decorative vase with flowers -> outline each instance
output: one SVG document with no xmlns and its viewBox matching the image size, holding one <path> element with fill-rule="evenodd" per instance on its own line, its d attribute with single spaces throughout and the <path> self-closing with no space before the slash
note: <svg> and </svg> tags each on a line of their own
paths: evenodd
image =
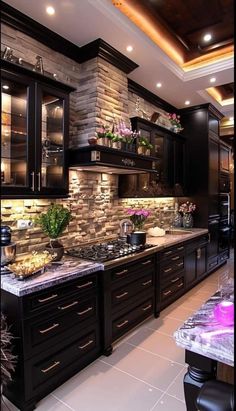
<svg viewBox="0 0 236 411">
<path fill-rule="evenodd" d="M 183 217 L 183 227 L 186 228 L 192 228 L 193 226 L 193 218 L 192 214 L 196 209 L 196 205 L 193 203 L 188 201 L 180 205 L 179 210 L 179 211 Z"/>
<path fill-rule="evenodd" d="M 144 246 L 146 242 L 146 232 L 143 230 L 144 224 L 147 218 L 150 214 L 150 211 L 142 209 L 128 209 L 127 212 L 131 221 L 132 222 L 134 227 L 134 231 L 130 234 L 127 235 L 127 242 L 131 244 L 131 245 L 140 246 Z"/>
<path fill-rule="evenodd" d="M 168 113 L 168 118 L 171 124 L 171 128 L 174 132 L 178 133 L 183 130 L 183 129 L 180 122 L 180 116 L 175 114 L 176 113 Z"/>
</svg>

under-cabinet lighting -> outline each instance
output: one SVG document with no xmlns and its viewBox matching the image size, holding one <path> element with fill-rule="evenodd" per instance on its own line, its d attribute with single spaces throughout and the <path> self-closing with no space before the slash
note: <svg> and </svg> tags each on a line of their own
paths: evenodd
<svg viewBox="0 0 236 411">
<path fill-rule="evenodd" d="M 8 90 L 9 88 L 9 86 L 7 85 L 3 85 L 3 87 L 2 85 L 3 89 Z"/>
<path fill-rule="evenodd" d="M 54 15 L 55 14 L 55 10 L 54 7 L 50 6 L 48 6 L 47 8 L 46 6 L 46 11 L 48 15 Z"/>
<path fill-rule="evenodd" d="M 207 42 L 211 40 L 212 39 L 212 35 L 210 33 L 206 33 L 203 38 L 204 41 Z"/>
</svg>

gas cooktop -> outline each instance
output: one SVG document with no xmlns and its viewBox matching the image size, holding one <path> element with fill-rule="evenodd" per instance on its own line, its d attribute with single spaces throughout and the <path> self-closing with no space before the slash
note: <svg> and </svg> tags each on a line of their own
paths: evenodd
<svg viewBox="0 0 236 411">
<path fill-rule="evenodd" d="M 154 245 L 147 244 L 140 246 L 135 245 L 131 245 L 125 242 L 121 239 L 117 239 L 102 243 L 85 246 L 74 247 L 67 249 L 65 253 L 68 255 L 88 260 L 92 260 L 98 262 L 104 262 L 112 260 L 131 254 L 144 251 L 145 250 L 154 247 Z"/>
</svg>

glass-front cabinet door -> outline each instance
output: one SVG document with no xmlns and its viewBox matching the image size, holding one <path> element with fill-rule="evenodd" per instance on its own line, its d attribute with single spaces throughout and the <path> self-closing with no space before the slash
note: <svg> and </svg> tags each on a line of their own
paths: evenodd
<svg viewBox="0 0 236 411">
<path fill-rule="evenodd" d="M 1 99 L 2 103 L 1 108 L 1 184 L 2 194 L 6 193 L 18 195 L 33 193 L 34 189 L 34 165 L 35 159 L 32 155 L 34 144 L 34 131 L 32 119 L 34 118 L 34 106 L 29 104 L 30 100 L 34 100 L 34 84 L 27 80 L 14 74 L 3 71 L 1 79 Z"/>
<path fill-rule="evenodd" d="M 65 113 L 68 107 L 68 96 L 53 89 L 38 85 L 37 91 L 38 125 L 37 130 L 40 134 L 37 139 L 39 156 L 37 164 L 37 175 L 36 182 L 38 190 L 41 194 L 48 193 L 57 195 L 67 191 L 67 173 L 65 169 L 65 134 L 67 133 L 68 123 L 65 117 Z"/>
</svg>

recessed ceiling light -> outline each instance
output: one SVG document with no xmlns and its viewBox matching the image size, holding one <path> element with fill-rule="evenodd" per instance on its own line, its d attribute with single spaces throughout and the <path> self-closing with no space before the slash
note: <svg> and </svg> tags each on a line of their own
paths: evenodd
<svg viewBox="0 0 236 411">
<path fill-rule="evenodd" d="M 187 99 L 185 102 L 185 105 L 189 105 L 190 103 L 189 99 L 188 101 Z"/>
<path fill-rule="evenodd" d="M 54 7 L 50 6 L 47 6 L 46 9 L 47 14 L 52 15 L 56 14 L 55 13 L 55 11 Z"/>
<path fill-rule="evenodd" d="M 208 33 L 204 35 L 203 40 L 206 42 L 210 41 L 212 39 L 212 35 L 209 33 Z"/>
<path fill-rule="evenodd" d="M 156 87 L 160 88 L 161 86 L 162 88 L 162 83 L 158 82 L 156 85 Z"/>
<path fill-rule="evenodd" d="M 217 78 L 213 77 L 211 79 L 210 77 L 210 82 L 213 83 L 217 80 L 215 79 Z"/>
<path fill-rule="evenodd" d="M 234 121 L 234 117 L 229 117 L 230 122 L 231 121 Z"/>
<path fill-rule="evenodd" d="M 9 86 L 7 85 L 3 85 L 3 87 L 2 85 L 3 89 L 8 90 L 9 88 Z"/>
<path fill-rule="evenodd" d="M 129 45 L 126 47 L 126 49 L 128 52 L 132 52 L 133 50 L 133 46 Z"/>
</svg>

